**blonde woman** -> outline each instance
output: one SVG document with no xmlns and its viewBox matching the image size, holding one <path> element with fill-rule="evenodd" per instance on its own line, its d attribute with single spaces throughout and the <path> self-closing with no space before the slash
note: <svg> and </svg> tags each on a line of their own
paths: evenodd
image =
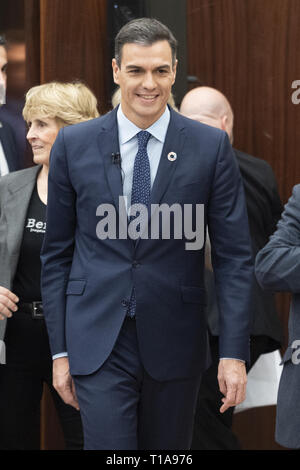
<svg viewBox="0 0 300 470">
<path fill-rule="evenodd" d="M 40 283 L 40 252 L 46 225 L 47 185 L 48 179 L 49 159 L 51 148 L 61 127 L 98 117 L 97 101 L 92 92 L 82 83 L 63 83 L 53 82 L 31 88 L 27 93 L 23 116 L 28 125 L 27 138 L 32 148 L 35 167 L 15 172 L 1 178 L 0 183 L 0 320 L 0 337 L 2 348 L 2 362 L 4 362 L 4 349 L 6 349 L 6 363 L 0 365 L 0 449 L 30 449 L 39 448 L 39 425 L 40 403 L 44 381 L 50 387 L 62 426 L 67 449 L 81 449 L 83 445 L 82 429 L 79 412 L 63 402 L 52 386 L 52 362 L 41 300 Z"/>
</svg>

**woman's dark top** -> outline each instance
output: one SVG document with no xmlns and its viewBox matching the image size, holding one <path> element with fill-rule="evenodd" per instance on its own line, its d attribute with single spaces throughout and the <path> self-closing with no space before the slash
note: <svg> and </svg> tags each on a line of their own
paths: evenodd
<svg viewBox="0 0 300 470">
<path fill-rule="evenodd" d="M 23 236 L 18 264 L 16 274 L 14 279 L 12 291 L 24 302 L 41 301 L 41 296 L 40 282 L 41 274 L 41 267 L 40 254 L 46 227 L 46 206 L 41 200 L 38 194 L 36 185 L 33 191 L 26 215 Z"/>
</svg>

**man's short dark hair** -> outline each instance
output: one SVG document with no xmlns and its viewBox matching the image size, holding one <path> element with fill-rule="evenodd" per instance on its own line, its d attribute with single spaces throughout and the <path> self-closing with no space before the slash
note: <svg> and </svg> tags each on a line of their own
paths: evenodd
<svg viewBox="0 0 300 470">
<path fill-rule="evenodd" d="M 177 41 L 168 27 L 163 24 L 159 21 L 153 18 L 139 18 L 131 21 L 123 26 L 118 33 L 115 39 L 115 58 L 118 66 L 121 67 L 122 51 L 123 46 L 128 43 L 133 43 L 146 46 L 150 46 L 156 42 L 167 40 L 170 46 L 172 53 L 172 64 L 175 65 L 177 50 Z"/>
</svg>

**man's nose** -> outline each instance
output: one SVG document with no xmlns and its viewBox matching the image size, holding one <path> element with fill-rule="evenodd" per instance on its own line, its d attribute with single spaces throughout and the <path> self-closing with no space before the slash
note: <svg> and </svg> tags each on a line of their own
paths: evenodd
<svg viewBox="0 0 300 470">
<path fill-rule="evenodd" d="M 156 83 L 152 73 L 148 72 L 150 73 L 145 74 L 143 82 L 143 87 L 150 90 L 155 88 L 156 87 Z"/>
</svg>

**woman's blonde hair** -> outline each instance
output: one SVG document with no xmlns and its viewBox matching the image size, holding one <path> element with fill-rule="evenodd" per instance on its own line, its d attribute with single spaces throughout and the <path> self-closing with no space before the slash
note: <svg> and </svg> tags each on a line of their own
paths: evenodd
<svg viewBox="0 0 300 470">
<path fill-rule="evenodd" d="M 97 99 L 88 87 L 81 82 L 63 83 L 56 81 L 33 87 L 27 92 L 25 100 L 25 105 L 23 109 L 23 116 L 26 122 L 28 122 L 36 118 L 54 118 L 60 127 L 66 126 L 95 118 L 99 116 L 97 105 Z"/>
</svg>

